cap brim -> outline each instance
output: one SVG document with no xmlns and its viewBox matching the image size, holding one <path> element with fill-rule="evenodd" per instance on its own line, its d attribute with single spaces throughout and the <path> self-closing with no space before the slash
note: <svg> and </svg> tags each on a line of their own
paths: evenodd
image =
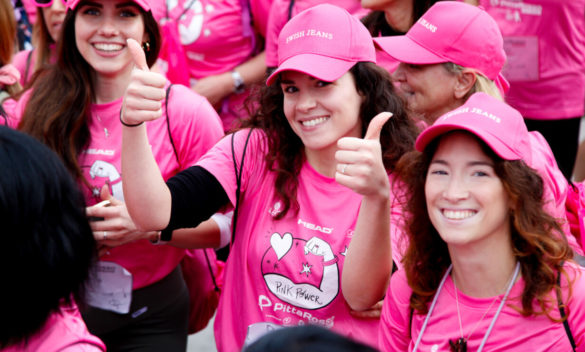
<svg viewBox="0 0 585 352">
<path fill-rule="evenodd" d="M 314 54 L 298 54 L 282 62 L 279 66 L 267 79 L 266 84 L 269 85 L 273 84 L 280 73 L 284 71 L 295 71 L 307 74 L 320 80 L 328 82 L 332 82 L 338 79 L 357 63 L 354 61 L 348 61 L 330 57 Z"/>
<path fill-rule="evenodd" d="M 426 147 L 434 140 L 440 136 L 448 132 L 457 130 L 470 132 L 486 143 L 496 154 L 505 160 L 519 160 L 523 158 L 513 151 L 504 143 L 495 136 L 487 132 L 483 129 L 476 129 L 470 126 L 464 126 L 457 124 L 439 124 L 441 125 L 430 126 L 419 135 L 416 141 L 415 146 L 416 150 L 423 152 Z"/>
<path fill-rule="evenodd" d="M 393 58 L 401 62 L 412 64 L 431 64 L 447 62 L 450 61 L 435 54 L 414 41 L 406 35 L 400 36 L 378 37 L 373 39 L 377 46 Z"/>
</svg>

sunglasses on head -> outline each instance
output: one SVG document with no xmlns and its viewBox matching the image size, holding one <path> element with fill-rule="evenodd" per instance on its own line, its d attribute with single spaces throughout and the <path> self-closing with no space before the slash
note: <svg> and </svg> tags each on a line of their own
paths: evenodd
<svg viewBox="0 0 585 352">
<path fill-rule="evenodd" d="M 53 3 L 54 0 L 33 0 L 35 5 L 39 7 L 50 7 Z M 60 0 L 62 1 L 65 6 L 66 4 L 66 0 Z"/>
</svg>

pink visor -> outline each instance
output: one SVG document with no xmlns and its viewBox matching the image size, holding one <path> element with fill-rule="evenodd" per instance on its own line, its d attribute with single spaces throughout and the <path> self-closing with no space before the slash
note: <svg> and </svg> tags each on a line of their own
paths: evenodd
<svg viewBox="0 0 585 352">
<path fill-rule="evenodd" d="M 150 11 L 151 7 L 148 0 L 133 0 L 130 2 L 133 2 L 140 6 L 144 11 Z M 67 5 L 68 9 L 74 10 L 82 1 L 83 0 L 67 0 Z"/>
</svg>

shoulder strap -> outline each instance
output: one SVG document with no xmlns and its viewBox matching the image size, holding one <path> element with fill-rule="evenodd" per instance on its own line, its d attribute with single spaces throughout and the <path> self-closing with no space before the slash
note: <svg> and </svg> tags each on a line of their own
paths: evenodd
<svg viewBox="0 0 585 352">
<path fill-rule="evenodd" d="M 168 106 L 170 91 L 173 84 L 170 84 L 166 90 L 165 101 L 165 109 L 166 119 L 167 131 L 176 160 L 178 163 L 180 168 L 182 167 L 174 140 L 171 132 L 169 114 Z"/>
<path fill-rule="evenodd" d="M 33 49 L 28 52 L 27 56 L 25 70 L 23 78 L 24 76 L 24 78 L 23 82 L 27 83 L 29 74 L 31 61 L 32 57 Z"/>
<path fill-rule="evenodd" d="M 576 346 L 573 335 L 570 328 L 562 299 L 562 294 L 560 286 L 561 286 L 561 272 L 559 269 L 557 277 L 557 288 L 556 286 L 557 292 L 558 306 L 561 317 L 563 320 L 563 325 L 572 347 L 572 350 L 575 352 L 576 350 Z"/>
<path fill-rule="evenodd" d="M 171 132 L 169 115 L 168 104 L 170 91 L 173 84 L 172 84 L 167 87 L 166 91 L 165 100 L 165 109 L 166 119 L 167 131 L 173 150 L 176 159 L 178 163 L 181 169 L 181 162 L 179 158 L 176 146 Z M 207 266 L 211 276 L 215 292 L 219 292 L 220 290 L 217 283 L 207 252 L 203 247 L 202 250 L 206 260 Z"/>
<path fill-rule="evenodd" d="M 241 185 L 241 180 L 245 157 L 246 152 L 248 143 L 253 130 L 253 128 L 250 128 L 246 140 L 243 151 L 239 170 L 238 170 L 236 158 L 235 153 L 234 139 L 236 132 L 232 133 L 231 142 L 232 156 L 237 185 L 236 194 L 236 203 L 234 208 L 234 212 L 232 222 L 232 236 L 231 243 L 233 244 L 235 237 L 236 227 L 238 215 L 238 211 L 240 199 Z"/>
</svg>

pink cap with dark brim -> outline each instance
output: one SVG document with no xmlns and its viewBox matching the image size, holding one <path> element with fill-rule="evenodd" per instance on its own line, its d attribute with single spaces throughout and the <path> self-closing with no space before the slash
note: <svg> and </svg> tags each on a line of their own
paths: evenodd
<svg viewBox="0 0 585 352">
<path fill-rule="evenodd" d="M 459 130 L 467 131 L 475 135 L 486 143 L 497 155 L 506 160 L 524 160 L 527 164 L 531 164 L 532 154 L 529 133 L 522 116 L 519 112 L 504 102 L 484 93 L 474 93 L 464 105 L 439 117 L 434 123 L 420 134 L 416 141 L 415 148 L 422 152 L 432 141 L 450 131 Z"/>
<path fill-rule="evenodd" d="M 337 80 L 358 62 L 376 62 L 375 49 L 370 34 L 360 21 L 345 10 L 330 4 L 321 4 L 310 8 L 293 17 L 283 28 L 279 35 L 278 46 L 279 67 L 267 78 L 267 85 L 273 84 L 280 73 L 289 70 L 301 72 L 321 80 L 331 82 Z"/>
</svg>

